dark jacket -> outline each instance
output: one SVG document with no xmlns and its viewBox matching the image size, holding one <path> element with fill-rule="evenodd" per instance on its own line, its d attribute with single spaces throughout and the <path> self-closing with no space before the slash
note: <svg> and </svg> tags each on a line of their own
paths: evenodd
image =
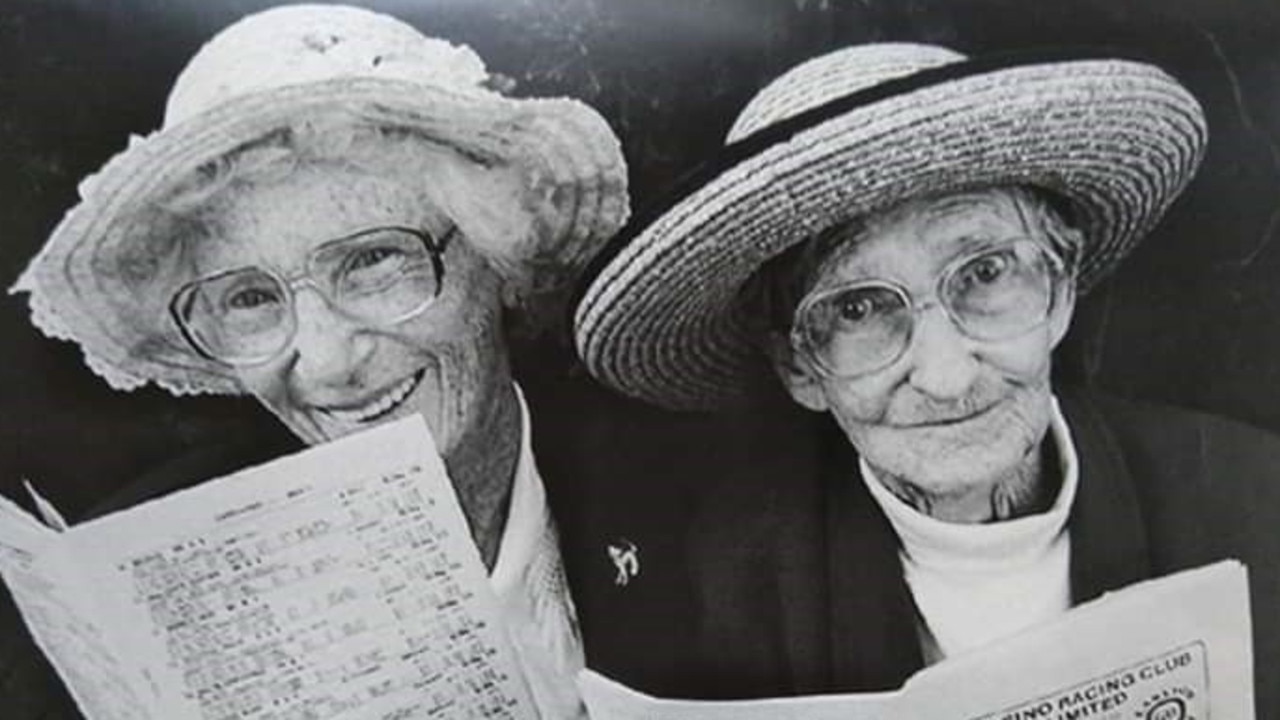
<svg viewBox="0 0 1280 720">
<path fill-rule="evenodd" d="M 650 692 L 686 697 L 735 698 L 894 689 L 922 666 L 913 602 L 901 571 L 896 535 L 857 474 L 856 455 L 828 416 L 787 417 L 785 408 L 767 411 L 759 429 L 738 440 L 747 450 L 735 472 L 713 474 L 690 499 L 682 595 L 690 614 L 675 624 L 683 640 L 667 645 L 670 661 L 662 667 L 650 656 L 647 668 L 608 667 L 618 654 L 615 637 L 590 662 L 649 683 Z M 1254 630 L 1258 718 L 1280 718 L 1280 684 L 1270 675 L 1280 664 L 1280 438 L 1245 425 L 1202 414 L 1069 392 L 1059 396 L 1080 460 L 1080 483 L 1070 517 L 1072 594 L 1075 604 L 1140 580 L 1227 558 L 1240 558 L 1249 568 Z"/>
</svg>

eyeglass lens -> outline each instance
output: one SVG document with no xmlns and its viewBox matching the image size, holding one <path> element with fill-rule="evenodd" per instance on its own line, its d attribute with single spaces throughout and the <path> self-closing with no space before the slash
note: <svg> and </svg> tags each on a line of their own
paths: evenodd
<svg viewBox="0 0 1280 720">
<path fill-rule="evenodd" d="M 915 312 L 909 295 L 897 283 L 865 281 L 824 290 L 803 300 L 797 313 L 794 326 L 797 349 L 826 371 L 843 378 L 872 372 L 893 363 L 910 344 Z M 1055 264 L 1036 240 L 1019 239 L 963 257 L 944 272 L 939 283 L 939 300 L 962 333 L 974 339 L 992 341 L 1008 339 L 1031 330 L 1045 320 L 1051 307 L 1054 289 Z"/>
<path fill-rule="evenodd" d="M 319 246 L 309 257 L 306 278 L 332 306 L 355 318 L 380 323 L 394 323 L 420 311 L 439 293 L 440 267 L 428 237 L 406 229 L 386 227 Z M 188 337 L 206 354 L 231 363 L 263 361 L 283 349 L 292 337 L 295 321 L 291 285 L 274 273 L 258 268 L 245 268 L 207 277 L 185 286 L 174 299 L 174 315 Z"/>
</svg>

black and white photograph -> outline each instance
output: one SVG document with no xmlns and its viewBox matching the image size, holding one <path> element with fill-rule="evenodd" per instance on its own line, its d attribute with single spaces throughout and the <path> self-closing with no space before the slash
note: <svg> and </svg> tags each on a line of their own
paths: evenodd
<svg viewBox="0 0 1280 720">
<path fill-rule="evenodd" d="M 1280 719 L 1280 350 L 1280 7 L 1267 0 L 402 0 L 8 0 L 0 10 L 0 347 L 0 716 L 8 720 L 766 720 L 1179 720 Z"/>
</svg>

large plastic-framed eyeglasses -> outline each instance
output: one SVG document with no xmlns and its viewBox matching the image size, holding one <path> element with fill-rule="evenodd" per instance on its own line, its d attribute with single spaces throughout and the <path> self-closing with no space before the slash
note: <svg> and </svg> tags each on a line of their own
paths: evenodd
<svg viewBox="0 0 1280 720">
<path fill-rule="evenodd" d="M 210 274 L 183 285 L 170 301 L 170 313 L 186 340 L 204 357 L 233 366 L 256 365 L 273 359 L 289 345 L 298 326 L 294 299 L 298 288 L 308 286 L 320 294 L 333 309 L 355 320 L 388 327 L 422 313 L 439 294 L 444 275 L 443 253 L 456 227 L 437 240 L 430 233 L 410 227 L 390 226 L 370 229 L 322 244 L 308 254 L 303 270 L 290 278 L 261 267 L 247 267 Z"/>
<path fill-rule="evenodd" d="M 937 303 L 964 336 L 981 341 L 1000 341 L 1013 339 L 1040 327 L 1051 314 L 1060 283 L 1066 279 L 1064 263 L 1041 243 L 1029 238 L 1015 238 L 986 246 L 949 263 L 940 275 L 933 298 L 930 302 L 913 301 L 911 294 L 898 283 L 879 280 L 852 282 L 815 291 L 802 300 L 793 318 L 790 341 L 795 351 L 825 376 L 851 380 L 880 370 L 899 360 L 911 344 L 917 314 Z"/>
</svg>

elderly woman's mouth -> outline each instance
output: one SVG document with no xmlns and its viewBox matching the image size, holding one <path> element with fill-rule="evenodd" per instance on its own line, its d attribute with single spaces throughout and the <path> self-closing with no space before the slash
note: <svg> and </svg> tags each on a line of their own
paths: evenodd
<svg viewBox="0 0 1280 720">
<path fill-rule="evenodd" d="M 903 429 L 919 429 L 942 428 L 964 424 L 987 416 L 991 411 L 1000 406 L 1001 402 L 993 402 L 980 407 L 946 412 L 927 413 L 921 416 L 898 422 L 890 424 Z"/>
<path fill-rule="evenodd" d="M 407 401 L 421 382 L 425 374 L 425 369 L 420 369 L 411 376 L 378 393 L 367 401 L 355 406 L 341 408 L 333 407 L 321 409 L 324 413 L 337 420 L 347 423 L 367 423 L 376 421 L 392 413 Z"/>
</svg>

